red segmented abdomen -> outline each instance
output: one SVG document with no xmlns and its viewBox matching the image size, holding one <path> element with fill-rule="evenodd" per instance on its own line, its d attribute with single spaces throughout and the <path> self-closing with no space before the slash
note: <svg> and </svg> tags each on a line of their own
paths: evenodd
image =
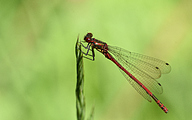
<svg viewBox="0 0 192 120">
<path fill-rule="evenodd" d="M 165 113 L 168 113 L 168 109 L 156 98 L 152 93 L 152 96 L 151 96 L 156 102 Z"/>
<path fill-rule="evenodd" d="M 108 53 L 108 55 L 106 55 L 111 57 L 107 57 L 112 61 L 121 69 L 128 75 L 130 76 L 128 77 L 130 77 L 144 89 L 150 96 L 154 95 L 142 84 L 139 80 L 136 79 L 138 78 L 136 78 L 130 73 L 122 66 Z"/>
<path fill-rule="evenodd" d="M 168 112 L 168 109 L 154 96 L 151 91 L 150 91 L 138 80 L 122 66 L 107 52 L 108 53 L 103 53 L 105 56 L 106 57 L 112 61 L 121 69 L 131 78 L 143 88 L 147 93 L 148 94 L 152 97 L 162 110 L 166 113 Z"/>
</svg>

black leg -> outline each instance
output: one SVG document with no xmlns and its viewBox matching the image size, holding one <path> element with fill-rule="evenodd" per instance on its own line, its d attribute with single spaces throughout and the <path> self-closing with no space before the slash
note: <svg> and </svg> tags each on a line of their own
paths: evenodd
<svg viewBox="0 0 192 120">
<path fill-rule="evenodd" d="M 86 49 L 88 49 L 88 46 L 89 48 L 91 43 L 88 43 L 87 46 L 83 46 L 85 45 L 81 42 L 78 42 Z"/>
<path fill-rule="evenodd" d="M 88 54 L 91 46 L 90 44 L 92 43 L 88 43 L 87 46 L 85 46 L 80 42 L 81 45 L 86 49 L 88 49 L 86 53 L 81 50 L 82 53 L 87 56 L 87 55 L 93 56 L 89 54 Z"/>
<path fill-rule="evenodd" d="M 88 43 L 87 46 L 85 46 L 80 42 L 81 45 L 86 49 L 88 49 L 86 53 L 84 52 L 80 49 L 79 50 L 85 55 L 84 57 L 83 55 L 83 57 L 90 60 L 94 61 L 95 59 L 94 60 L 95 55 L 94 52 L 94 48 L 92 47 L 91 46 L 91 43 Z M 91 48 L 92 53 L 93 54 L 88 54 L 90 49 L 90 46 L 92 49 Z M 86 57 L 85 56 L 87 56 L 87 55 L 92 56 L 92 58 Z"/>
</svg>

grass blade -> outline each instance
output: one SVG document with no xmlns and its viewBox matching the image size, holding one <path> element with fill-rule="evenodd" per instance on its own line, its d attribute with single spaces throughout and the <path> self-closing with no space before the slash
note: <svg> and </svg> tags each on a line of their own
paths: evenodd
<svg viewBox="0 0 192 120">
<path fill-rule="evenodd" d="M 85 104 L 84 89 L 84 77 L 83 62 L 83 55 L 81 51 L 81 45 L 79 43 L 79 38 L 78 36 L 75 49 L 76 53 L 76 57 L 77 71 L 77 76 L 76 91 L 76 104 L 77 116 L 77 120 L 84 120 L 85 118 Z"/>
</svg>

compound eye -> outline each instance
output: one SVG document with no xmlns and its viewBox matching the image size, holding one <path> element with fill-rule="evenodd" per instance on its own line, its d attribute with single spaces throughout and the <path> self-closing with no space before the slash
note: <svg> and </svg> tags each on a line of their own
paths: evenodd
<svg viewBox="0 0 192 120">
<path fill-rule="evenodd" d="M 84 38 L 84 40 L 88 41 L 87 42 L 91 40 L 92 36 L 93 36 L 92 33 L 87 33 L 87 34 Z"/>
<path fill-rule="evenodd" d="M 87 35 L 86 36 L 90 38 L 94 35 L 91 33 L 87 33 Z"/>
</svg>

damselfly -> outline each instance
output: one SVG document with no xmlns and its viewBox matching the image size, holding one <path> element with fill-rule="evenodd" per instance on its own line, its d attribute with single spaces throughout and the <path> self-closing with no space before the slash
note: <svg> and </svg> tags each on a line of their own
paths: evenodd
<svg viewBox="0 0 192 120">
<path fill-rule="evenodd" d="M 86 50 L 87 48 L 87 52 L 82 52 L 83 54 L 87 56 L 87 55 L 92 56 L 91 60 L 95 61 L 95 56 L 94 49 L 98 50 L 100 52 L 105 55 L 106 59 L 107 58 L 116 64 L 120 69 L 120 70 L 125 77 L 134 88 L 139 93 L 146 99 L 150 102 L 152 97 L 162 110 L 166 113 L 168 112 L 168 109 L 155 97 L 154 93 L 159 93 L 160 95 L 163 91 L 161 84 L 156 80 L 154 79 L 160 78 L 161 74 L 165 74 L 170 72 L 171 70 L 171 66 L 167 63 L 161 60 L 151 57 L 143 55 L 136 53 L 130 52 L 121 48 L 107 45 L 107 43 L 101 41 L 94 38 L 92 38 L 92 33 L 87 33 L 87 34 L 84 38 L 85 42 L 88 42 L 87 46 L 84 46 L 82 42 L 81 44 Z M 89 50 L 91 50 L 93 54 L 89 54 Z M 89 59 L 91 58 L 85 57 Z"/>
</svg>

